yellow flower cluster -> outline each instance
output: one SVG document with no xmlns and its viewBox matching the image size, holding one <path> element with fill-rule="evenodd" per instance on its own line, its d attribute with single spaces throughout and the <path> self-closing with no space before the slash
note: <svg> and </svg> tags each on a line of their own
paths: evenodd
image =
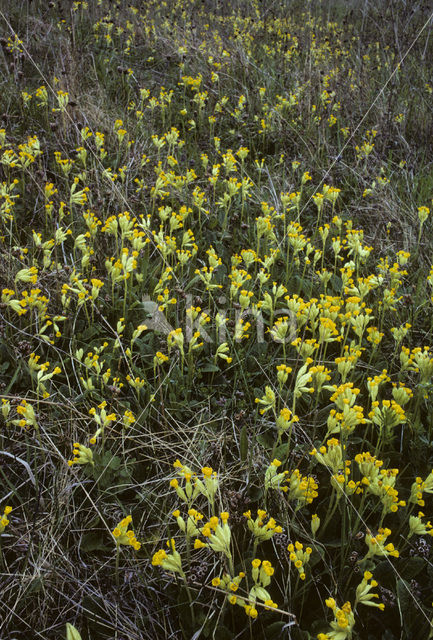
<svg viewBox="0 0 433 640">
<path fill-rule="evenodd" d="M 13 507 L 7 506 L 4 509 L 3 515 L 0 520 L 0 535 L 4 532 L 5 528 L 9 525 L 9 520 L 7 516 L 11 513 Z"/>
<path fill-rule="evenodd" d="M 319 633 L 317 637 L 318 640 L 330 640 L 334 638 L 338 638 L 338 640 L 344 640 L 352 638 L 352 631 L 355 624 L 355 620 L 350 601 L 344 603 L 341 608 L 337 606 L 336 601 L 331 597 L 325 601 L 326 606 L 331 609 L 334 615 L 334 619 L 330 624 L 332 630 L 327 633 Z"/>
<path fill-rule="evenodd" d="M 305 572 L 305 568 L 306 564 L 310 561 L 310 557 L 312 553 L 312 547 L 306 547 L 304 552 L 304 545 L 296 540 L 295 544 L 289 543 L 288 550 L 290 554 L 290 561 L 294 563 L 295 568 L 298 570 L 299 576 L 301 580 L 305 580 L 306 576 Z"/>
<path fill-rule="evenodd" d="M 90 465 L 94 466 L 93 453 L 91 449 L 84 446 L 77 442 L 72 446 L 74 447 L 73 451 L 74 457 L 73 459 L 68 461 L 68 465 L 72 466 L 76 464 L 81 465 L 92 464 Z"/>
<path fill-rule="evenodd" d="M 409 502 L 418 504 L 418 506 L 425 507 L 425 501 L 423 498 L 423 492 L 433 494 L 433 469 L 424 481 L 423 481 L 421 477 L 417 477 L 412 485 L 411 490 L 411 494 L 409 500 Z"/>
<path fill-rule="evenodd" d="M 170 549 L 170 553 L 168 553 L 163 549 L 158 550 L 152 557 L 152 566 L 161 566 L 164 570 L 172 572 L 177 573 L 182 577 L 186 576 L 185 575 L 182 568 L 182 563 L 180 554 L 176 551 L 175 547 L 175 543 L 174 539 L 167 540 L 167 545 Z"/>
<path fill-rule="evenodd" d="M 303 476 L 299 469 L 296 469 L 286 478 L 287 486 L 282 487 L 282 490 L 288 493 L 288 500 L 297 500 L 297 505 L 296 510 L 307 504 L 311 504 L 314 499 L 318 496 L 318 483 L 313 476 Z"/>
<path fill-rule="evenodd" d="M 137 541 L 134 531 L 131 529 L 127 530 L 129 526 L 132 521 L 132 516 L 128 515 L 119 522 L 112 532 L 112 534 L 115 539 L 117 546 L 122 545 L 128 545 L 133 547 L 137 552 L 141 547 L 141 543 Z"/>
<path fill-rule="evenodd" d="M 277 525 L 275 519 L 267 515 L 266 511 L 259 509 L 257 512 L 257 517 L 254 521 L 251 516 L 251 511 L 248 511 L 243 514 L 247 519 L 247 525 L 249 529 L 253 534 L 258 543 L 271 539 L 275 533 L 281 533 L 283 529 L 281 526 Z M 267 522 L 264 521 L 268 518 Z"/>
<path fill-rule="evenodd" d="M 433 526 L 429 520 L 426 524 L 422 522 L 422 518 L 424 517 L 424 513 L 420 511 L 417 516 L 409 516 L 409 530 L 408 538 L 415 534 L 419 535 L 423 535 L 427 534 L 433 537 Z"/>
<path fill-rule="evenodd" d="M 173 478 L 170 482 L 170 486 L 175 489 L 177 494 L 182 501 L 191 504 L 196 498 L 200 494 L 204 495 L 208 500 L 212 510 L 219 484 L 217 474 L 211 467 L 202 467 L 203 480 L 199 479 L 195 473 L 187 466 L 182 464 L 178 459 L 172 464 L 178 473 L 185 481 L 185 488 L 180 487 L 177 478 Z"/>
<path fill-rule="evenodd" d="M 386 543 L 387 539 L 391 534 L 391 530 L 388 528 L 380 528 L 377 535 L 373 535 L 369 530 L 366 535 L 365 540 L 368 547 L 368 551 L 365 558 L 369 558 L 375 556 L 384 556 L 382 557 L 390 556 L 398 558 L 399 554 L 392 543 Z"/>
</svg>

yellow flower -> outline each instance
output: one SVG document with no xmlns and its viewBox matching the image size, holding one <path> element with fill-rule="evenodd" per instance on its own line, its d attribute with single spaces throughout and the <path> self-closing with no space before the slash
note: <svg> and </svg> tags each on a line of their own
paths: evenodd
<svg viewBox="0 0 433 640">
<path fill-rule="evenodd" d="M 253 605 L 248 604 L 244 607 L 247 615 L 252 618 L 255 619 L 258 615 L 257 609 L 255 609 Z"/>
<path fill-rule="evenodd" d="M 128 515 L 119 522 L 112 532 L 112 534 L 115 539 L 117 546 L 122 545 L 127 545 L 132 546 L 135 550 L 139 550 L 141 548 L 141 544 L 137 540 L 133 531 L 134 530 L 128 530 L 129 525 L 132 521 L 132 516 Z"/>
<path fill-rule="evenodd" d="M 7 505 L 4 509 L 4 513 L 2 518 L 0 518 L 0 534 L 2 534 L 7 526 L 9 525 L 9 520 L 7 517 L 12 510 L 12 507 L 8 506 Z"/>
<path fill-rule="evenodd" d="M 197 538 L 196 539 L 194 543 L 194 549 L 200 549 L 208 546 L 204 543 L 202 541 Z"/>
</svg>

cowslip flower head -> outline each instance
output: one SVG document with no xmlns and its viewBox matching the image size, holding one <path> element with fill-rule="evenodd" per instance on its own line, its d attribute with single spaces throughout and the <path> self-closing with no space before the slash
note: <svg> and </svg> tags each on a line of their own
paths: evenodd
<svg viewBox="0 0 433 640">
<path fill-rule="evenodd" d="M 399 556 L 399 551 L 395 549 L 394 544 L 385 542 L 391 534 L 391 530 L 387 528 L 380 528 L 377 535 L 374 536 L 371 531 L 368 531 L 365 538 L 365 541 L 368 547 L 368 551 L 364 559 L 370 558 L 374 556 L 385 557 L 390 556 L 398 558 Z"/>
<path fill-rule="evenodd" d="M 2 534 L 7 526 L 9 525 L 9 520 L 7 517 L 12 510 L 12 507 L 8 506 L 7 505 L 4 509 L 3 515 L 0 519 L 0 534 Z"/>
<path fill-rule="evenodd" d="M 93 453 L 91 449 L 79 443 L 74 443 L 74 447 L 73 451 L 74 457 L 73 459 L 68 461 L 68 465 L 72 466 L 76 464 L 81 465 L 92 464 L 90 465 L 94 466 Z"/>
<path fill-rule="evenodd" d="M 177 573 L 183 578 L 185 578 L 185 575 L 182 569 L 182 563 L 180 554 L 176 551 L 175 547 L 175 543 L 174 539 L 167 540 L 167 545 L 172 552 L 168 553 L 163 549 L 158 550 L 153 556 L 152 561 L 152 566 L 161 566 L 164 570 L 172 572 Z"/>
<path fill-rule="evenodd" d="M 141 543 L 138 542 L 133 531 L 134 530 L 128 530 L 129 525 L 132 521 L 132 516 L 128 515 L 120 521 L 112 532 L 112 534 L 115 539 L 117 547 L 123 545 L 132 546 L 137 552 L 141 547 Z"/>
<path fill-rule="evenodd" d="M 276 533 L 282 533 L 282 527 L 276 524 L 274 518 L 268 516 L 265 511 L 259 509 L 257 512 L 257 518 L 253 521 L 250 510 L 243 514 L 247 519 L 247 525 L 249 529 L 253 534 L 258 544 L 259 543 L 268 540 Z"/>
<path fill-rule="evenodd" d="M 382 603 L 372 602 L 373 599 L 379 598 L 378 593 L 370 593 L 371 589 L 372 589 L 378 586 L 377 580 L 372 579 L 373 577 L 372 573 L 365 570 L 362 582 L 358 586 L 356 590 L 356 595 L 355 608 L 357 603 L 363 604 L 367 606 L 374 607 L 378 608 L 383 611 L 386 606 Z"/>
</svg>

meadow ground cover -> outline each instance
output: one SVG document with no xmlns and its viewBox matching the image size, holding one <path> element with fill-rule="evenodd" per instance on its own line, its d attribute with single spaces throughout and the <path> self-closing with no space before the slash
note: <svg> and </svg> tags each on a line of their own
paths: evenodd
<svg viewBox="0 0 433 640">
<path fill-rule="evenodd" d="M 1 121 L 0 126 L 0 564 L 0 635 L 2 639 L 289 638 L 294 640 L 432 638 L 433 528 L 433 237 L 430 210 L 433 205 L 433 35 L 428 5 L 387 0 L 373 8 L 370 3 L 177 0 L 138 2 L 22 0 L 0 4 Z"/>
</svg>

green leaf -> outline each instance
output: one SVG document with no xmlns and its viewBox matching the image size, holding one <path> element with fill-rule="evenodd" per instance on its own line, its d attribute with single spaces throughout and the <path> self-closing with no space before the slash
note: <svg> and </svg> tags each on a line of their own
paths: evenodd
<svg viewBox="0 0 433 640">
<path fill-rule="evenodd" d="M 336 294 L 338 294 L 342 291 L 343 283 L 341 277 L 337 276 L 338 275 L 333 274 L 330 279 L 329 285 Z"/>
<path fill-rule="evenodd" d="M 184 629 L 187 628 L 189 638 L 192 634 L 190 632 L 192 629 L 192 621 L 191 608 L 188 596 L 188 590 L 183 586 L 179 589 L 179 594 L 177 600 L 181 624 Z"/>
<path fill-rule="evenodd" d="M 86 613 L 86 621 L 93 635 L 89 634 L 92 638 L 99 634 L 106 637 L 106 606 L 103 599 L 96 596 L 92 596 L 84 595 L 81 606 Z"/>
<path fill-rule="evenodd" d="M 233 632 L 230 631 L 225 625 L 221 624 L 219 624 L 215 631 L 214 637 L 219 639 L 217 640 L 233 640 L 234 636 Z"/>
<path fill-rule="evenodd" d="M 276 640 L 281 637 L 282 632 L 286 623 L 285 621 L 277 621 L 266 627 L 266 638 L 270 640 Z"/>
<path fill-rule="evenodd" d="M 212 373 L 220 371 L 220 368 L 216 365 L 210 362 L 206 363 L 199 368 L 201 372 L 208 373 Z"/>
<path fill-rule="evenodd" d="M 244 425 L 241 430 L 240 437 L 240 458 L 243 463 L 247 458 L 248 454 L 248 437 L 246 425 Z"/>
<path fill-rule="evenodd" d="M 12 388 L 15 382 L 22 372 L 22 367 L 20 363 L 19 361 L 16 369 L 9 383 L 2 393 L 7 394 L 8 394 Z"/>
<path fill-rule="evenodd" d="M 423 558 L 419 557 L 411 557 L 402 562 L 402 567 L 400 571 L 400 575 L 407 580 L 411 580 L 420 573 L 426 568 L 426 562 Z"/>
<path fill-rule="evenodd" d="M 102 551 L 106 552 L 111 549 L 103 542 L 103 533 L 100 531 L 89 531 L 82 536 L 80 546 L 80 550 L 84 552 Z"/>
<path fill-rule="evenodd" d="M 275 453 L 275 458 L 276 458 L 281 461 L 285 459 L 289 450 L 289 444 L 287 443 L 283 443 L 276 448 Z"/>
<path fill-rule="evenodd" d="M 110 461 L 109 464 L 110 468 L 114 470 L 118 470 L 121 464 L 121 460 L 120 457 L 116 456 L 113 456 Z"/>
<path fill-rule="evenodd" d="M 143 309 L 145 313 L 153 314 L 157 309 L 158 305 L 155 301 L 150 300 L 146 300 L 141 303 L 142 309 Z"/>
<path fill-rule="evenodd" d="M 10 363 L 8 362 L 3 362 L 0 367 L 0 375 L 5 373 L 9 367 L 10 365 Z"/>
<path fill-rule="evenodd" d="M 264 492 L 264 488 L 262 487 L 255 486 L 251 486 L 248 491 L 248 497 L 249 497 L 251 501 L 256 502 L 254 501 L 259 501 L 263 498 Z"/>
<path fill-rule="evenodd" d="M 292 627 L 291 635 L 287 636 L 289 638 L 293 638 L 293 640 L 314 640 L 317 636 L 317 634 L 311 635 L 309 631 L 303 630 L 296 626 Z M 280 636 L 282 640 L 286 636 Z M 322 628 L 322 626 L 319 627 Z"/>
<path fill-rule="evenodd" d="M 409 583 L 401 579 L 397 583 L 397 593 L 398 605 L 400 612 L 401 618 L 404 628 L 406 638 L 413 638 L 412 631 L 415 621 L 418 617 L 419 613 L 414 604 L 414 597 Z"/>
<path fill-rule="evenodd" d="M 66 640 L 82 640 L 81 636 L 79 632 L 72 624 L 68 623 L 66 625 Z"/>
<path fill-rule="evenodd" d="M 323 546 L 317 543 L 309 545 L 313 548 L 313 553 L 310 558 L 311 558 L 309 563 L 311 568 L 318 564 L 323 560 L 325 559 L 325 550 Z"/>
<path fill-rule="evenodd" d="M 272 449 L 274 443 L 274 439 L 270 433 L 267 433 L 263 434 L 258 434 L 256 437 L 257 442 L 265 448 L 268 449 Z"/>
<path fill-rule="evenodd" d="M 44 585 L 44 582 L 42 578 L 34 578 L 36 579 L 32 580 L 28 588 L 27 587 L 26 595 L 35 594 L 39 593 L 42 589 Z"/>
<path fill-rule="evenodd" d="M 383 560 L 377 564 L 374 570 L 374 578 L 378 581 L 380 585 L 389 588 L 394 588 L 394 573 L 392 564 L 387 560 Z"/>
</svg>

